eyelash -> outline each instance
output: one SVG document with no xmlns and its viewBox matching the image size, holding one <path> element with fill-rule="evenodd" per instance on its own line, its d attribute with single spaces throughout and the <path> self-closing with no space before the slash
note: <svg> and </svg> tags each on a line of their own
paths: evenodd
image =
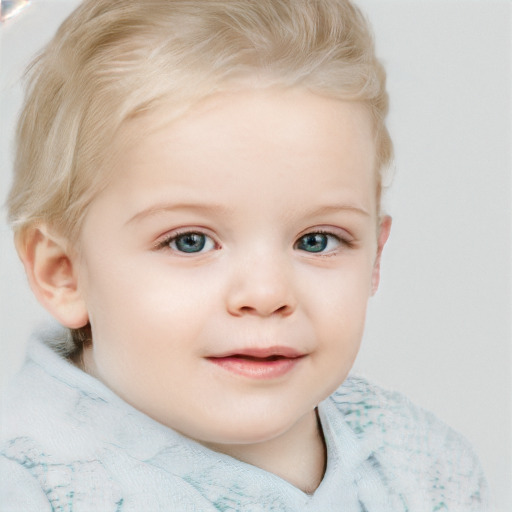
<svg viewBox="0 0 512 512">
<path fill-rule="evenodd" d="M 186 230 L 174 232 L 170 234 L 165 236 L 161 239 L 157 241 L 154 247 L 155 250 L 169 250 L 175 253 L 184 254 L 201 254 L 202 252 L 193 253 L 195 252 L 188 253 L 184 251 L 180 251 L 176 249 L 171 248 L 170 245 L 172 242 L 186 235 L 202 235 L 209 239 L 214 243 L 215 249 L 219 249 L 220 247 L 218 243 L 211 236 L 204 232 L 199 229 L 186 229 Z"/>
<path fill-rule="evenodd" d="M 336 248 L 327 252 L 322 251 L 320 252 L 316 252 L 302 251 L 304 252 L 315 255 L 315 257 L 330 257 L 334 256 L 338 254 L 341 247 L 348 249 L 353 248 L 354 242 L 347 237 L 342 236 L 338 233 L 334 233 L 331 231 L 323 229 L 317 229 L 315 230 L 309 231 L 298 237 L 297 241 L 294 244 L 294 248 L 298 245 L 300 240 L 308 236 L 317 235 L 324 235 L 328 237 L 334 238 L 339 245 L 340 246 Z"/>
<path fill-rule="evenodd" d="M 154 250 L 169 250 L 175 253 L 186 255 L 196 255 L 203 254 L 202 247 L 200 251 L 187 253 L 186 251 L 181 251 L 169 246 L 172 242 L 186 235 L 201 235 L 212 241 L 214 245 L 213 249 L 216 250 L 220 248 L 220 245 L 210 235 L 199 229 L 187 229 L 185 230 L 172 233 L 157 241 L 154 246 Z M 320 235 L 324 235 L 335 239 L 340 246 L 349 249 L 353 247 L 354 243 L 353 241 L 349 239 L 331 231 L 320 229 L 309 231 L 299 236 L 293 246 L 295 250 L 301 240 L 308 236 Z M 339 253 L 339 248 L 326 252 L 322 251 L 316 252 L 303 250 L 302 252 L 313 254 L 317 257 L 330 257 Z"/>
</svg>

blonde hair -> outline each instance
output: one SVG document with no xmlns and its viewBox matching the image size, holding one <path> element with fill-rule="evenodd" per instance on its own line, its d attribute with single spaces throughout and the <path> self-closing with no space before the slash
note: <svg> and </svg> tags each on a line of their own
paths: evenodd
<svg viewBox="0 0 512 512">
<path fill-rule="evenodd" d="M 7 203 L 11 224 L 18 235 L 40 222 L 45 222 L 70 239 L 76 238 L 88 205 L 108 179 L 109 158 L 115 158 L 113 140 L 126 119 L 155 108 L 162 102 L 172 102 L 178 114 L 185 106 L 216 92 L 231 89 L 254 77 L 268 86 L 301 87 L 337 98 L 363 102 L 373 116 L 377 149 L 378 197 L 381 189 L 381 174 L 392 158 L 392 145 L 384 122 L 388 107 L 384 70 L 375 55 L 373 39 L 366 20 L 359 10 L 347 0 L 86 0 L 61 26 L 53 39 L 29 68 L 29 80 L 25 104 L 18 125 L 14 180 Z"/>
<path fill-rule="evenodd" d="M 18 125 L 14 180 L 7 202 L 10 222 L 21 245 L 30 229 L 43 222 L 75 243 L 88 205 L 108 181 L 112 161 L 120 147 L 114 143 L 120 129 L 129 119 L 157 108 L 164 103 L 173 105 L 176 116 L 183 114 L 194 103 L 218 92 L 247 87 L 248 82 L 267 87 L 300 87 L 335 98 L 363 102 L 373 118 L 377 153 L 377 196 L 380 208 L 382 174 L 392 159 L 392 145 L 384 122 L 388 108 L 384 69 L 376 58 L 372 36 L 364 16 L 347 0 L 85 0 L 61 26 L 53 39 L 30 67 L 26 99 Z M 70 332 L 55 344 L 61 354 L 79 362 L 83 346 L 91 342 L 90 324 Z"/>
</svg>

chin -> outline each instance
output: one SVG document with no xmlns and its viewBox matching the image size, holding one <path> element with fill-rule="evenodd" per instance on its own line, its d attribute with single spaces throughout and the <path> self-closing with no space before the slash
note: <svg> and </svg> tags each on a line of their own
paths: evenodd
<svg viewBox="0 0 512 512">
<path fill-rule="evenodd" d="M 249 417 L 244 419 L 244 421 L 231 421 L 228 429 L 225 423 L 219 424 L 217 429 L 213 428 L 212 423 L 210 423 L 211 429 L 203 436 L 197 437 L 202 444 L 215 446 L 216 445 L 254 445 L 269 442 L 280 437 L 290 431 L 296 425 L 303 416 L 290 418 L 266 418 L 267 421 L 262 421 L 261 414 L 259 418 Z"/>
</svg>

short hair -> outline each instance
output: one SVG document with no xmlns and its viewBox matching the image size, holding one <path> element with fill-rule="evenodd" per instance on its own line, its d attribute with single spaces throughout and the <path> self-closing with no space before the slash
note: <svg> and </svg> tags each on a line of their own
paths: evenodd
<svg viewBox="0 0 512 512">
<path fill-rule="evenodd" d="M 372 35 L 366 20 L 358 8 L 346 0 L 85 0 L 63 23 L 52 40 L 29 67 L 25 104 L 18 123 L 13 183 L 7 202 L 9 219 L 16 234 L 21 235 L 30 227 L 44 221 L 72 240 L 76 238 L 88 205 L 109 179 L 109 158 L 113 158 L 113 141 L 120 128 L 127 120 L 156 108 L 163 103 L 172 103 L 177 116 L 189 105 L 214 93 L 243 87 L 244 80 L 256 78 L 261 86 L 300 87 L 335 98 L 363 102 L 373 118 L 377 156 L 377 195 L 380 209 L 382 174 L 392 160 L 392 145 L 385 123 L 388 106 L 385 71 L 376 57 Z"/>
</svg>

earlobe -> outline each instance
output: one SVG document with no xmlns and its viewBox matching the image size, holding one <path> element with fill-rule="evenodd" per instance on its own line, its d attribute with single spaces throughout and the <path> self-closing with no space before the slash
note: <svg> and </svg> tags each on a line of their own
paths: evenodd
<svg viewBox="0 0 512 512">
<path fill-rule="evenodd" d="M 16 240 L 16 246 L 20 257 L 22 261 L 32 290 L 39 302 L 64 326 L 74 329 L 82 327 L 87 324 L 88 320 L 87 310 L 78 285 L 77 272 L 77 261 L 71 255 L 67 240 L 51 233 L 46 225 L 40 225 L 29 230 L 23 237 Z"/>
<path fill-rule="evenodd" d="M 380 279 L 380 265 L 383 248 L 389 237 L 392 221 L 391 216 L 384 216 L 380 224 L 379 231 L 377 253 L 372 273 L 371 284 L 371 295 L 374 295 L 377 291 L 379 285 Z"/>
</svg>

